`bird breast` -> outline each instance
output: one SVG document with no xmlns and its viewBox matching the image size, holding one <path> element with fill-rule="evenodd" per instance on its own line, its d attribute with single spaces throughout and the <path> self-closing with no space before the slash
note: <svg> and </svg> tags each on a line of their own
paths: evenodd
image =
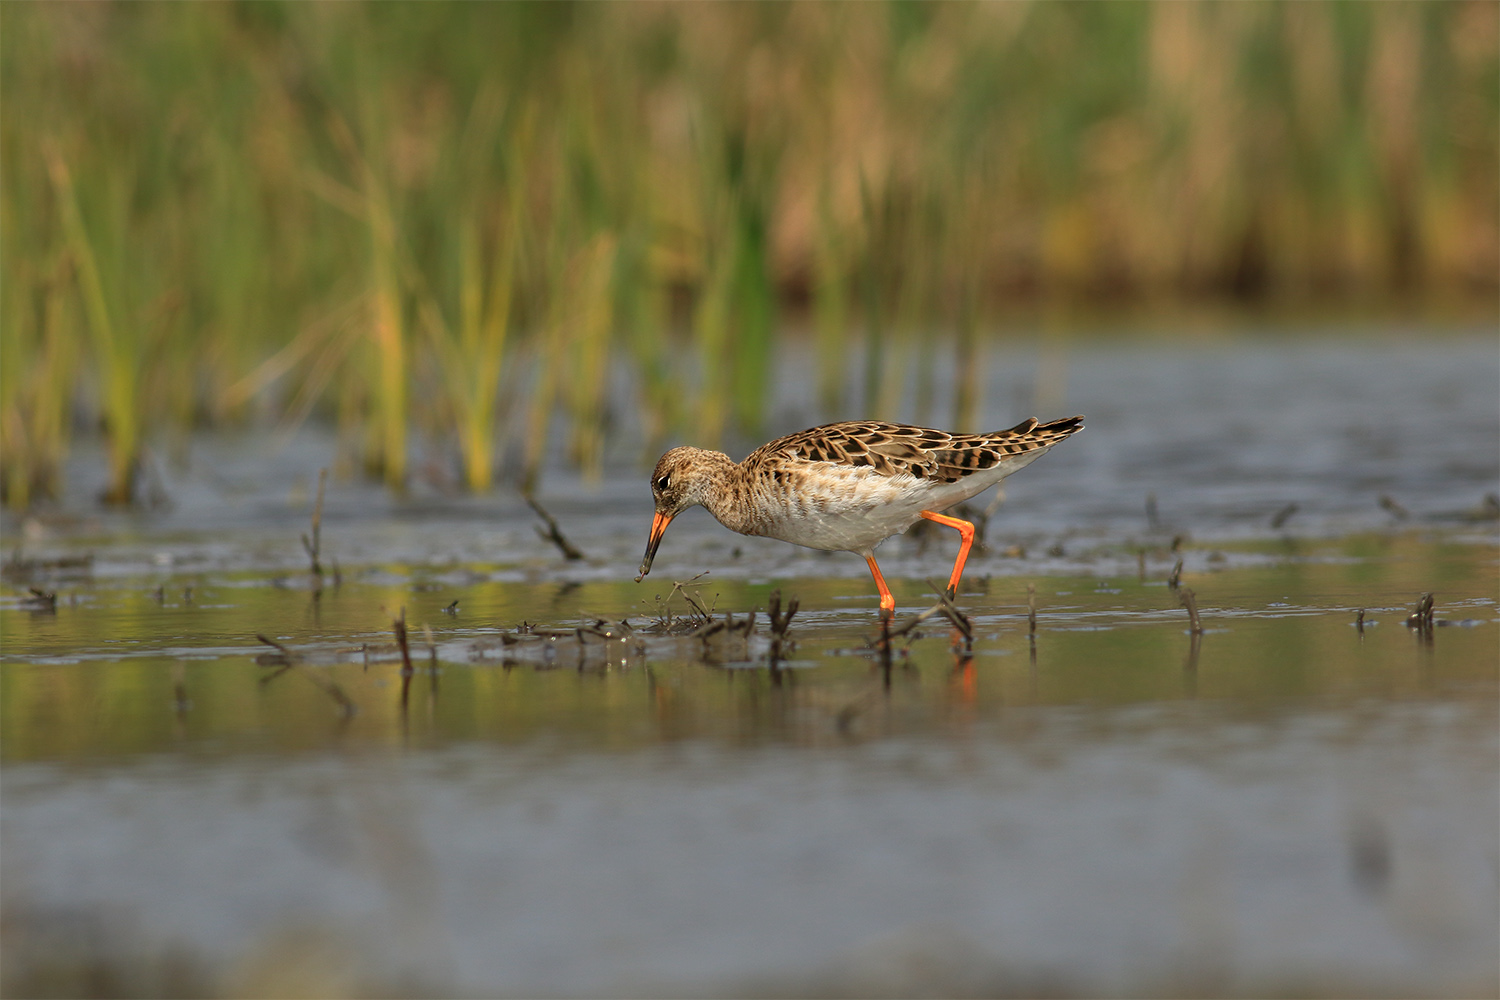
<svg viewBox="0 0 1500 1000">
<path fill-rule="evenodd" d="M 912 526 L 925 508 L 939 510 L 967 497 L 950 500 L 935 494 L 932 483 L 904 474 L 885 476 L 870 468 L 823 465 L 808 469 L 783 472 L 781 477 L 761 481 L 755 497 L 756 515 L 746 533 L 765 536 L 816 549 L 855 552 L 867 556 L 881 541 Z M 967 483 L 954 483 L 944 490 L 973 495 Z"/>
</svg>

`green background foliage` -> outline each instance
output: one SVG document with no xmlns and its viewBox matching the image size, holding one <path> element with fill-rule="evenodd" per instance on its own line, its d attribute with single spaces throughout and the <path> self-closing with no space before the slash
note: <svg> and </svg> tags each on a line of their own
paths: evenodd
<svg viewBox="0 0 1500 1000">
<path fill-rule="evenodd" d="M 966 358 L 1009 308 L 1067 302 L 1146 304 L 1220 299 L 1239 303 L 1468 302 L 1492 319 L 1500 259 L 1496 192 L 1500 32 L 1494 3 L 896 3 L 877 4 L 282 4 L 9 4 L 0 9 L 0 451 L 0 484 L 13 507 L 52 494 L 74 424 L 102 427 L 111 448 L 111 500 L 129 501 L 145 439 L 261 419 L 294 424 L 315 411 L 334 421 L 367 471 L 401 487 L 413 432 L 452 443 L 469 489 L 490 487 L 498 454 L 512 448 L 523 484 L 535 483 L 554 419 L 565 418 L 570 459 L 596 471 L 604 454 L 611 372 L 629 369 L 641 420 L 652 442 L 690 427 L 699 444 L 761 429 L 775 351 L 791 337 L 812 341 L 827 416 L 889 416 L 911 364 L 938 339 Z M 972 420 L 974 388 L 955 386 L 952 425 Z"/>
</svg>

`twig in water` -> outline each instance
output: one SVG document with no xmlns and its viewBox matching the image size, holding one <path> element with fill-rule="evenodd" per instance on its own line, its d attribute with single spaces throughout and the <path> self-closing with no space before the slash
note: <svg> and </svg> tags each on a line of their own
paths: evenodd
<svg viewBox="0 0 1500 1000">
<path fill-rule="evenodd" d="M 1299 506 L 1296 502 L 1287 504 L 1274 514 L 1270 522 L 1270 526 L 1274 529 L 1278 530 L 1282 528 L 1289 519 L 1298 511 Z"/>
<path fill-rule="evenodd" d="M 947 595 L 946 589 L 940 589 L 935 588 L 937 592 L 943 614 L 963 637 L 966 648 L 971 648 L 973 639 L 972 625 L 968 617 L 960 611 Z"/>
<path fill-rule="evenodd" d="M 393 619 L 393 627 L 396 643 L 401 654 L 404 675 L 414 672 L 410 654 L 405 618 L 405 610 L 403 606 L 398 617 Z"/>
<path fill-rule="evenodd" d="M 948 596 L 946 587 L 940 587 L 933 581 L 929 579 L 925 583 L 937 594 L 939 603 L 931 610 L 935 613 L 941 614 L 948 619 L 963 637 L 968 644 L 972 644 L 972 627 L 967 617 L 962 613 Z"/>
<path fill-rule="evenodd" d="M 704 571 L 685 581 L 675 581 L 664 603 L 667 613 L 664 627 L 671 628 L 670 602 L 675 595 L 680 592 L 689 605 L 697 621 L 704 624 L 710 620 L 711 616 L 685 589 L 686 585 L 696 582 L 709 571 Z"/>
<path fill-rule="evenodd" d="M 1432 593 L 1422 594 L 1414 611 L 1405 622 L 1408 628 L 1416 629 L 1425 636 L 1430 636 L 1434 625 L 1434 598 Z"/>
<path fill-rule="evenodd" d="M 894 630 L 890 629 L 890 617 L 882 615 L 882 636 L 876 642 L 884 642 L 891 638 L 896 638 L 904 636 L 912 632 L 921 624 L 931 618 L 943 613 L 942 604 L 935 605 L 916 615 L 900 627 Z"/>
<path fill-rule="evenodd" d="M 1037 610 L 1036 601 L 1036 593 L 1034 584 L 1028 584 L 1027 588 L 1028 596 L 1028 635 L 1034 639 L 1036 632 L 1036 614 Z"/>
<path fill-rule="evenodd" d="M 783 652 L 783 647 L 791 619 L 796 614 L 799 604 L 798 598 L 792 597 L 787 606 L 785 613 L 781 613 L 781 594 L 779 589 L 771 593 L 768 605 L 768 614 L 771 620 L 771 642 L 768 654 L 768 664 L 771 670 L 775 670 Z"/>
<path fill-rule="evenodd" d="M 278 655 L 265 654 L 257 659 L 257 663 L 261 665 L 288 667 L 294 662 L 294 657 L 291 651 L 283 645 L 257 632 L 257 640 L 278 650 Z"/>
<path fill-rule="evenodd" d="M 405 608 L 403 607 L 398 617 L 392 620 L 396 643 L 400 652 L 403 665 L 400 674 L 402 678 L 401 695 L 401 705 L 403 709 L 407 706 L 410 682 L 414 669 L 410 656 L 405 618 Z"/>
<path fill-rule="evenodd" d="M 1355 624 L 1358 635 L 1363 637 L 1365 629 L 1365 623 L 1366 609 L 1360 608 L 1357 613 Z"/>
<path fill-rule="evenodd" d="M 751 611 L 745 620 L 736 621 L 732 612 L 726 612 L 723 620 L 710 622 L 689 635 L 703 642 L 702 654 L 704 663 L 749 659 L 749 644 L 755 628 L 755 612 Z M 743 657 L 737 656 L 732 643 L 737 635 L 743 643 L 745 651 Z M 710 639 L 716 635 L 721 636 L 717 650 Z"/>
<path fill-rule="evenodd" d="M 799 599 L 794 595 L 787 604 L 784 614 L 781 610 L 781 593 L 778 589 L 771 594 L 768 605 L 768 615 L 771 620 L 771 630 L 774 637 L 779 640 L 784 639 L 789 628 L 790 621 L 799 609 Z"/>
<path fill-rule="evenodd" d="M 1378 502 L 1380 507 L 1390 513 L 1396 520 L 1403 521 L 1410 517 L 1410 512 L 1392 497 L 1383 493 L 1379 498 Z"/>
<path fill-rule="evenodd" d="M 311 538 L 306 534 L 301 536 L 302 543 L 311 563 L 311 571 L 314 576 L 321 577 L 322 571 L 320 560 L 320 531 L 326 478 L 328 469 L 325 467 L 320 469 L 317 494 L 311 521 Z"/>
<path fill-rule="evenodd" d="M 881 653 L 882 665 L 888 673 L 891 659 L 891 640 L 910 634 L 925 621 L 938 616 L 945 617 L 965 640 L 966 644 L 972 645 L 972 623 L 946 596 L 946 589 L 939 587 L 929 579 L 928 584 L 938 595 L 940 602 L 914 616 L 899 627 L 893 629 L 890 615 L 881 614 L 881 630 L 873 644 Z"/>
<path fill-rule="evenodd" d="M 337 683 L 322 678 L 305 670 L 298 670 L 302 675 L 332 698 L 338 705 L 346 718 L 351 717 L 357 712 L 357 705 L 345 694 Z M 257 633 L 257 640 L 276 649 L 282 656 L 281 662 L 272 661 L 266 665 L 279 666 L 277 670 L 261 679 L 263 684 L 286 672 L 300 666 L 294 653 L 282 644 Z"/>
<path fill-rule="evenodd" d="M 436 695 L 438 688 L 438 654 L 431 626 L 424 623 L 423 628 L 429 652 L 430 689 L 432 694 Z"/>
<path fill-rule="evenodd" d="M 56 592 L 46 591 L 36 587 L 28 587 L 29 595 L 21 600 L 21 606 L 30 611 L 46 614 L 56 614 L 57 598 Z"/>
<path fill-rule="evenodd" d="M 736 621 L 732 611 L 727 611 L 723 620 L 717 622 L 711 621 L 691 634 L 692 637 L 706 637 L 724 631 L 732 635 L 737 632 L 743 633 L 747 638 L 753 632 L 755 623 L 755 611 L 751 612 L 747 619 L 743 621 Z"/>
<path fill-rule="evenodd" d="M 1181 581 L 1181 577 L 1183 566 L 1183 561 L 1178 558 L 1167 581 L 1167 586 L 1171 589 L 1175 590 L 1179 588 Z"/>
<path fill-rule="evenodd" d="M 689 638 L 697 638 L 705 640 L 714 635 L 726 629 L 727 625 L 727 621 L 711 621 L 689 634 Z"/>
<path fill-rule="evenodd" d="M 1200 635 L 1203 631 L 1196 603 L 1196 594 L 1190 589 L 1180 590 L 1179 598 L 1188 611 L 1190 619 L 1190 632 L 1194 635 Z"/>
<path fill-rule="evenodd" d="M 567 560 L 574 561 L 585 558 L 583 553 L 572 544 L 561 532 L 554 517 L 542 507 L 532 495 L 528 494 L 524 496 L 528 505 L 543 519 L 548 528 L 545 532 L 539 527 L 535 529 L 542 539 L 550 542 L 557 546 Z"/>
</svg>

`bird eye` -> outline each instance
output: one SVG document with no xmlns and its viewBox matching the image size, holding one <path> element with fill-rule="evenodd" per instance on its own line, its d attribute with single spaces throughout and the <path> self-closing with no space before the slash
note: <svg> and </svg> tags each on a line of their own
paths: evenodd
<svg viewBox="0 0 1500 1000">
<path fill-rule="evenodd" d="M 663 476 L 657 480 L 656 485 L 657 490 L 664 491 L 669 487 L 669 476 Z"/>
</svg>

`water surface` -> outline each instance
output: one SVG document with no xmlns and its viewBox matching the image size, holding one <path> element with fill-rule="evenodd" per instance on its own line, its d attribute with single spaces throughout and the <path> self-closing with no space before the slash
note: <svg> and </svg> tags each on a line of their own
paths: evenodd
<svg viewBox="0 0 1500 1000">
<path fill-rule="evenodd" d="M 651 578 L 633 584 L 650 510 L 628 427 L 601 484 L 553 473 L 541 497 L 588 558 L 569 563 L 534 533 L 535 516 L 515 497 L 457 498 L 434 476 L 404 498 L 337 481 L 322 522 L 326 576 L 312 580 L 299 540 L 331 441 L 308 431 L 278 452 L 227 439 L 194 441 L 191 465 L 160 470 L 172 507 L 121 515 L 93 509 L 84 454 L 62 509 L 4 525 L 12 562 L 0 600 L 0 898 L 6 994 L 861 995 L 1151 994 L 1492 995 L 1500 988 L 1500 806 L 1495 522 L 1485 506 L 1500 464 L 1493 345 L 1460 341 L 1447 352 L 1302 344 L 1236 349 L 1090 352 L 1070 358 L 1059 412 L 1088 412 L 1089 429 L 1010 481 L 957 603 L 972 621 L 972 644 L 935 618 L 880 653 L 874 593 L 860 560 L 730 535 L 703 515 L 674 522 Z M 883 548 L 902 623 L 930 605 L 956 548 L 948 531 Z M 1031 412 L 1039 358 L 1023 354 L 995 366 L 991 424 L 1002 427 Z M 686 591 L 717 621 L 757 614 L 754 633 L 690 634 L 702 623 L 675 583 L 706 570 Z M 766 615 L 773 593 L 800 601 L 775 670 Z M 1436 595 L 1433 628 L 1406 626 L 1421 594 Z M 393 618 L 405 613 L 412 670 L 394 646 Z M 1203 631 L 1193 636 L 1182 591 L 1194 593 Z M 807 423 L 784 399 L 781 431 Z"/>
</svg>

